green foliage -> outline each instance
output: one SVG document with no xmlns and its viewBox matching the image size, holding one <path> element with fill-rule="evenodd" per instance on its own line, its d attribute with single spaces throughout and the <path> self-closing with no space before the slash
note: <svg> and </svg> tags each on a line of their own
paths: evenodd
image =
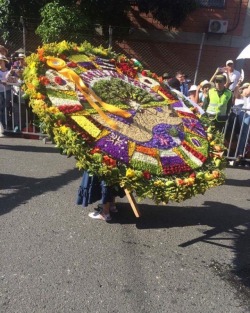
<svg viewBox="0 0 250 313">
<path fill-rule="evenodd" d="M 8 25 L 9 13 L 9 0 L 0 0 L 0 23 L 1 35 L 5 42 L 9 34 L 9 31 L 7 25 Z"/>
<path fill-rule="evenodd" d="M 42 39 L 43 43 L 53 42 L 57 42 L 61 40 L 67 33 L 67 39 L 72 40 L 76 40 L 76 34 L 83 31 L 84 29 L 89 31 L 90 29 L 87 17 L 82 15 L 77 5 L 64 5 L 60 4 L 58 0 L 46 4 L 41 11 L 42 22 L 37 28 L 36 32 Z"/>
<path fill-rule="evenodd" d="M 137 102 L 138 104 L 142 104 L 147 103 L 154 100 L 150 94 L 146 91 L 142 89 L 138 88 L 119 79 L 115 78 L 111 78 L 110 80 L 100 80 L 94 84 L 93 89 L 105 102 L 112 104 L 124 104 L 122 103 L 130 104 L 131 100 Z"/>
<path fill-rule="evenodd" d="M 129 1 L 121 0 L 58 0 L 0 0 L 0 36 L 6 41 L 11 30 L 21 27 L 20 18 L 22 16 L 25 23 L 30 20 L 38 25 L 37 33 L 42 39 L 43 43 L 55 41 L 57 42 L 63 39 L 80 42 L 84 40 L 82 37 L 84 33 L 90 35 L 95 31 L 94 25 L 100 25 L 105 36 L 109 35 L 109 26 L 112 26 L 113 38 L 122 38 L 129 34 L 130 26 L 130 21 L 128 17 L 128 13 L 131 8 Z M 174 27 L 178 28 L 185 19 L 187 15 L 197 8 L 197 4 L 196 0 L 138 0 L 139 13 L 151 13 L 153 17 L 165 26 L 170 28 Z"/>
</svg>

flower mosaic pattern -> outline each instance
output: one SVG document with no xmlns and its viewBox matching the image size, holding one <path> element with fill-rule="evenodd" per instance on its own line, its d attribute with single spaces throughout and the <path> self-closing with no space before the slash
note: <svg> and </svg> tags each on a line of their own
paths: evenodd
<svg viewBox="0 0 250 313">
<path fill-rule="evenodd" d="M 219 175 L 209 181 L 199 177 L 199 187 L 195 187 L 197 172 L 211 173 L 219 168 L 211 161 L 211 148 L 207 135 L 207 127 L 195 112 L 191 104 L 177 98 L 168 87 L 163 85 L 160 78 L 156 74 L 144 69 L 141 63 L 134 59 L 129 59 L 122 55 L 118 55 L 101 47 L 94 47 L 86 42 L 79 46 L 73 43 L 61 42 L 63 43 L 45 45 L 34 54 L 27 58 L 27 68 L 24 73 L 25 81 L 25 93 L 30 99 L 31 106 L 45 127 L 45 131 L 51 135 L 60 149 L 69 156 L 74 155 L 77 160 L 77 166 L 90 171 L 106 179 L 109 184 L 119 183 L 123 187 L 135 192 L 140 197 L 150 197 L 156 202 L 181 201 L 198 193 L 203 193 L 207 188 L 221 184 L 223 180 L 223 173 L 218 171 Z"/>
</svg>

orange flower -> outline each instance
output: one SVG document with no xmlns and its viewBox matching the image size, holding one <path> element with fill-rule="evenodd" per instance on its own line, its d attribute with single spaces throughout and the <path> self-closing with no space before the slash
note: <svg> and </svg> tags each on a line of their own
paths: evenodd
<svg viewBox="0 0 250 313">
<path fill-rule="evenodd" d="M 103 157 L 103 161 L 107 166 L 114 167 L 116 166 L 116 160 L 115 160 L 111 158 L 106 155 L 106 156 Z"/>
<path fill-rule="evenodd" d="M 150 156 L 155 157 L 157 156 L 157 151 L 156 149 L 142 146 L 137 146 L 136 149 L 137 152 L 142 152 L 140 153 L 146 154 Z"/>
<path fill-rule="evenodd" d="M 46 58 L 45 60 L 44 53 L 44 49 L 42 48 L 38 48 L 37 50 L 38 56 L 40 61 L 45 62 Z"/>
<path fill-rule="evenodd" d="M 99 153 L 100 152 L 100 148 L 96 147 L 94 148 L 89 152 L 92 154 Z"/>
</svg>

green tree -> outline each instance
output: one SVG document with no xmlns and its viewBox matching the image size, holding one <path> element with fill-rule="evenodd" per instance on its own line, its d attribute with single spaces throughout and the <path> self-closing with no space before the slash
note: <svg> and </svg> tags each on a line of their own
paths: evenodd
<svg viewBox="0 0 250 313">
<path fill-rule="evenodd" d="M 118 36 L 122 37 L 127 34 L 130 27 L 130 22 L 128 18 L 128 14 L 132 3 L 137 3 L 140 13 L 151 13 L 153 17 L 165 26 L 170 28 L 174 27 L 178 28 L 185 19 L 187 15 L 197 8 L 197 4 L 196 0 L 141 0 L 134 1 L 124 0 L 31 0 L 0 0 L 0 35 L 5 41 L 11 30 L 20 27 L 20 17 L 22 16 L 25 22 L 30 20 L 37 21 L 38 28 L 37 32 L 42 38 L 44 42 L 57 40 L 66 34 L 73 36 L 73 32 L 83 31 L 94 32 L 94 24 L 100 24 L 105 35 L 107 35 L 109 26 L 113 26 L 114 36 Z"/>
<path fill-rule="evenodd" d="M 36 30 L 36 32 L 42 39 L 44 43 L 59 41 L 63 39 L 79 41 L 79 37 L 83 31 L 93 32 L 92 22 L 89 22 L 89 17 L 81 12 L 80 7 L 76 3 L 72 3 L 69 5 L 61 3 L 57 0 L 46 4 L 41 10 L 41 16 L 42 20 L 40 24 Z"/>
</svg>

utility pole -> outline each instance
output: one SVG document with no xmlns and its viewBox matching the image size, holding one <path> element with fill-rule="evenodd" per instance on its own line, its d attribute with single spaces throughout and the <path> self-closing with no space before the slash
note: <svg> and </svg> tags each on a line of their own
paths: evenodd
<svg viewBox="0 0 250 313">
<path fill-rule="evenodd" d="M 23 43 L 24 55 L 26 55 L 26 30 L 24 21 L 23 16 L 20 16 L 20 23 L 22 24 L 23 34 Z"/>
</svg>

